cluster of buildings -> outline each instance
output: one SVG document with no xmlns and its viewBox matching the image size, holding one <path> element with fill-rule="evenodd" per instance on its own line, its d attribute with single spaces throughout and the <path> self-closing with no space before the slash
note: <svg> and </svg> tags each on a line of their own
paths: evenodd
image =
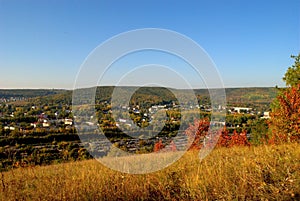
<svg viewBox="0 0 300 201">
<path fill-rule="evenodd" d="M 131 106 L 121 106 L 116 109 L 122 112 L 128 112 L 141 117 L 141 122 L 146 121 L 150 123 L 154 117 L 155 113 L 162 110 L 175 110 L 179 109 L 182 111 L 195 110 L 199 110 L 205 112 L 211 112 L 212 110 L 211 105 L 187 105 L 185 106 L 179 105 L 174 102 L 169 104 L 165 104 L 153 105 L 146 109 L 142 109 L 139 105 Z M 61 127 L 68 129 L 72 128 L 74 125 L 74 119 L 67 117 L 62 117 L 58 118 L 58 112 L 55 112 L 55 116 L 49 117 L 43 112 L 38 115 L 36 115 L 37 119 L 35 122 L 30 122 L 30 125 L 26 126 L 28 130 L 29 126 L 33 129 L 38 128 L 43 128 L 47 129 L 51 128 L 55 129 Z M 222 111 L 226 110 L 228 114 L 247 114 L 258 115 L 262 118 L 266 119 L 270 118 L 269 112 L 264 112 L 260 113 L 252 108 L 246 107 L 232 107 L 218 106 L 217 110 Z M 133 127 L 132 122 L 120 116 L 120 117 L 116 119 L 116 126 L 120 126 Z M 24 130 L 18 123 L 13 125 L 7 124 L 3 124 L 3 129 L 12 131 L 17 129 Z M 108 114 L 113 112 L 112 109 L 102 109 L 103 114 Z M 180 119 L 172 117 L 171 122 L 175 123 Z M 86 126 L 94 126 L 95 124 L 91 122 L 86 122 Z M 13 118 L 14 116 L 14 112 L 9 113 L 11 114 L 6 114 Z M 37 110 L 36 106 L 31 106 L 31 110 Z M 65 113 L 72 113 L 72 110 L 66 110 Z M 0 117 L 4 115 L 2 112 Z M 24 115 L 28 114 L 25 111 Z"/>
<path fill-rule="evenodd" d="M 29 98 L 21 97 L 13 97 L 3 98 L 4 97 L 0 98 L 0 103 L 5 103 L 19 101 L 27 101 L 28 99 Z"/>
<path fill-rule="evenodd" d="M 269 111 L 259 112 L 258 112 L 251 108 L 247 107 L 231 107 L 228 111 L 229 114 L 247 114 L 258 115 L 261 117 L 259 118 L 265 119 L 269 119 L 270 117 L 270 113 Z"/>
</svg>

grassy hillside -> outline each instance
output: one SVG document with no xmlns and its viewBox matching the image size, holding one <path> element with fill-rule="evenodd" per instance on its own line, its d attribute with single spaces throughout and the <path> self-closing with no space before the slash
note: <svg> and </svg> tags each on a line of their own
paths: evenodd
<svg viewBox="0 0 300 201">
<path fill-rule="evenodd" d="M 154 173 L 142 175 L 133 175 L 116 172 L 105 167 L 94 160 L 39 167 L 21 168 L 1 173 L 0 182 L 0 200 L 300 200 L 300 147 L 298 143 L 290 145 L 234 148 L 230 149 L 222 148 L 216 149 L 206 158 L 200 162 L 198 158 L 197 152 L 190 152 L 174 164 L 164 170 Z M 130 157 L 125 160 L 132 160 Z"/>
</svg>

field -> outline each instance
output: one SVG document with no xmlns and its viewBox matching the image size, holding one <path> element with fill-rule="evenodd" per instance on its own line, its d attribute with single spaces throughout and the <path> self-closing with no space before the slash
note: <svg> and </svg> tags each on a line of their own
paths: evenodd
<svg viewBox="0 0 300 201">
<path fill-rule="evenodd" d="M 300 200 L 300 144 L 289 144 L 289 145 L 246 147 L 222 148 L 216 149 L 201 162 L 198 157 L 198 152 L 188 152 L 178 161 L 164 170 L 148 174 L 136 175 L 117 172 L 103 166 L 95 160 L 91 160 L 46 166 L 40 166 L 14 169 L 10 171 L 1 173 L 0 182 L 0 200 L 7 200 Z M 129 156 L 126 160 L 132 160 Z"/>
</svg>

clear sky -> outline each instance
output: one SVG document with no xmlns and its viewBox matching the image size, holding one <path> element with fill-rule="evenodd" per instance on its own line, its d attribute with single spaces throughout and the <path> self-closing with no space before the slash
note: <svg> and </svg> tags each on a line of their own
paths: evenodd
<svg viewBox="0 0 300 201">
<path fill-rule="evenodd" d="M 290 54 L 298 54 L 300 49 L 300 0 L 235 0 L 163 1 L 159 0 L 115 1 L 111 0 L 103 1 L 81 1 L 13 0 L 0 0 L 0 88 L 72 88 L 80 66 L 91 51 L 101 43 L 117 34 L 134 29 L 147 28 L 160 28 L 173 30 L 187 36 L 195 41 L 204 48 L 214 61 L 218 69 L 226 87 L 275 86 L 275 85 L 284 86 L 282 78 L 287 68 L 294 62 L 290 58 Z"/>
</svg>

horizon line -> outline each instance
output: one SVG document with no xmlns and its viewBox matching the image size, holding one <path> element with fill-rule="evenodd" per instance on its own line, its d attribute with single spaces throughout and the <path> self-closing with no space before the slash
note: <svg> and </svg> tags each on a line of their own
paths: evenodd
<svg viewBox="0 0 300 201">
<path fill-rule="evenodd" d="M 144 86 L 126 85 L 119 86 L 113 85 L 104 85 L 102 86 L 93 86 L 78 88 L 76 89 L 82 89 L 98 87 L 139 87 L 139 88 L 143 87 L 162 88 L 167 88 L 181 90 L 186 90 L 191 88 L 176 88 L 172 87 L 154 86 Z M 0 88 L 0 90 L 64 90 L 68 91 L 77 90 L 74 88 L 33 88 L 30 87 L 26 88 Z M 277 85 L 273 86 L 233 86 L 221 87 L 225 89 L 242 88 L 276 88 L 276 86 L 279 88 L 284 88 L 287 86 L 282 86 Z M 190 89 L 196 90 L 199 89 L 222 89 L 219 87 L 206 88 L 204 87 L 194 87 Z"/>
</svg>

